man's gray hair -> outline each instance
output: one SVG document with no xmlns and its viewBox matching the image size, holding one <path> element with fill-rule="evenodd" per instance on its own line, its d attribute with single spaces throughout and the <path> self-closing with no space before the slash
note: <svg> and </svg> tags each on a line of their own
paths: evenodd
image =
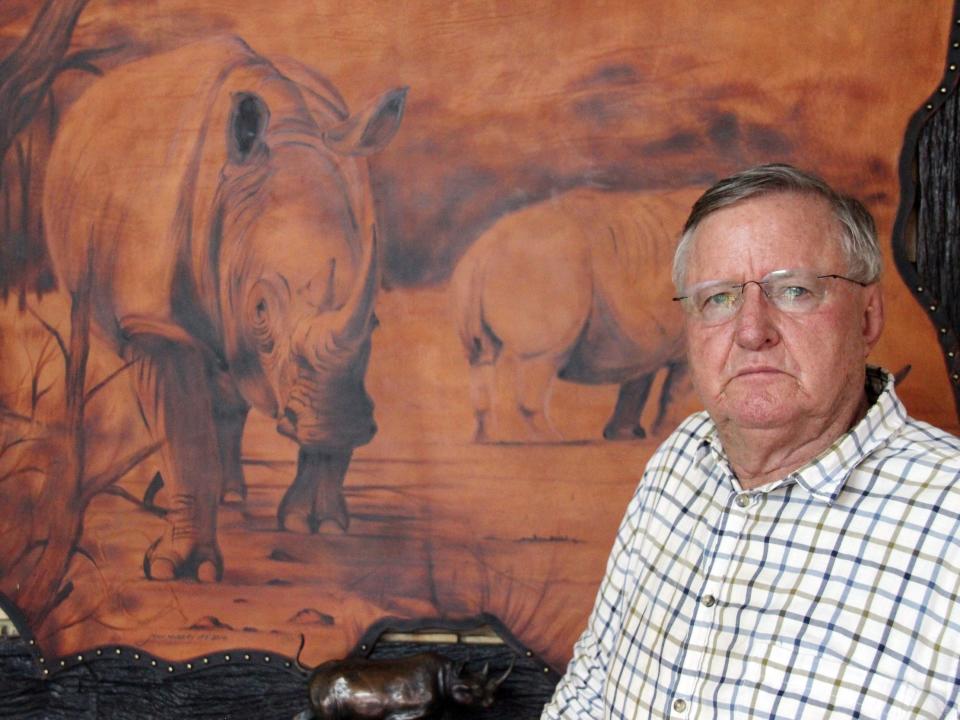
<svg viewBox="0 0 960 720">
<path fill-rule="evenodd" d="M 685 224 L 675 252 L 673 266 L 673 282 L 678 292 L 682 292 L 685 280 L 687 259 L 693 243 L 693 234 L 702 221 L 716 211 L 747 199 L 780 192 L 807 194 L 821 197 L 826 200 L 840 225 L 840 243 L 847 263 L 846 274 L 857 281 L 871 283 L 879 279 L 882 266 L 882 255 L 878 244 L 874 219 L 867 208 L 858 200 L 835 191 L 822 178 L 786 164 L 766 164 L 747 169 L 715 183 L 696 201 Z"/>
</svg>

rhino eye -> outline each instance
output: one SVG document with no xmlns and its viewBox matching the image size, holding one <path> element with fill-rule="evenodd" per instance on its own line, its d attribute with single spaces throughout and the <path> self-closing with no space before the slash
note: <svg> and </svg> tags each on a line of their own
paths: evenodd
<svg viewBox="0 0 960 720">
<path fill-rule="evenodd" d="M 254 337 L 261 352 L 268 353 L 273 351 L 274 345 L 265 302 L 261 300 L 257 307 L 253 328 Z"/>
<path fill-rule="evenodd" d="M 237 160 L 244 160 L 249 154 L 266 127 L 268 116 L 266 107 L 259 97 L 249 94 L 236 96 L 231 124 L 231 151 Z"/>
<path fill-rule="evenodd" d="M 268 354 L 272 353 L 275 345 L 273 336 L 272 313 L 268 297 L 261 291 L 253 294 L 249 300 L 247 317 L 252 338 L 259 352 Z"/>
</svg>

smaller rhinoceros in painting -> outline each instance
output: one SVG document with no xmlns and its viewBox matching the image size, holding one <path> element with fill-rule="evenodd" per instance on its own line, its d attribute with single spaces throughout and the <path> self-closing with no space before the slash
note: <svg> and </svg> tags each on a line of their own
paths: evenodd
<svg viewBox="0 0 960 720">
<path fill-rule="evenodd" d="M 602 434 L 609 439 L 645 438 L 640 418 L 658 370 L 667 368 L 654 426 L 662 421 L 673 390 L 685 371 L 681 310 L 672 300 L 671 266 L 674 247 L 686 215 L 699 193 L 693 190 L 633 193 L 607 192 L 582 187 L 501 217 L 471 246 L 459 262 L 451 281 L 460 338 L 471 368 L 471 394 L 475 415 L 475 441 L 487 441 L 499 359 L 509 354 L 515 362 L 516 406 L 534 440 L 559 439 L 546 409 L 548 390 L 554 377 L 583 384 L 620 384 L 619 397 Z"/>
</svg>

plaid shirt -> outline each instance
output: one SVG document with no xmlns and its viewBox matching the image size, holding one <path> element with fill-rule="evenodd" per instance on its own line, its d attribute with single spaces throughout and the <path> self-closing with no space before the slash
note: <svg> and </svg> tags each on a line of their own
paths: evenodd
<svg viewBox="0 0 960 720">
<path fill-rule="evenodd" d="M 960 602 L 960 439 L 909 417 L 893 390 L 892 378 L 877 368 L 868 368 L 868 395 L 876 399 L 864 419 L 815 460 L 781 480 L 745 493 L 732 473 L 710 418 L 703 412 L 690 416 L 652 456 L 619 530 L 591 617 L 543 719 L 734 718 L 960 718 Z"/>
</svg>

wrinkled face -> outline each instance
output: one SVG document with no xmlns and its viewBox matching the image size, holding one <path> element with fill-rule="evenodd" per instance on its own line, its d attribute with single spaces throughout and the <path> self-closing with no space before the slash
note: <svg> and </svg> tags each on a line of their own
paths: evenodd
<svg viewBox="0 0 960 720">
<path fill-rule="evenodd" d="M 237 301 L 241 306 L 239 335 L 246 340 L 235 366 L 242 361 L 240 388 L 250 402 L 278 419 L 278 430 L 306 448 L 344 449 L 368 442 L 375 431 L 372 415 L 373 406 L 363 382 L 369 355 L 373 316 L 373 293 L 378 281 L 375 263 L 363 257 L 364 240 L 335 167 L 322 164 L 307 151 L 274 151 L 272 172 L 260 189 L 254 218 L 244 229 L 244 241 L 236 246 L 243 255 Z"/>
<path fill-rule="evenodd" d="M 777 310 L 755 283 L 745 286 L 740 311 L 725 323 L 708 327 L 689 314 L 685 324 L 692 381 L 701 401 L 720 428 L 783 430 L 798 433 L 797 437 L 816 437 L 826 424 L 855 411 L 863 395 L 865 357 L 878 339 L 883 322 L 879 285 L 864 287 L 841 280 L 828 280 L 825 300 L 812 312 L 798 315 Z M 777 193 L 740 201 L 707 217 L 696 230 L 686 269 L 685 288 L 709 280 L 755 281 L 778 269 L 809 268 L 820 274 L 847 274 L 847 265 L 838 240 L 840 228 L 824 199 L 792 193 Z"/>
</svg>

